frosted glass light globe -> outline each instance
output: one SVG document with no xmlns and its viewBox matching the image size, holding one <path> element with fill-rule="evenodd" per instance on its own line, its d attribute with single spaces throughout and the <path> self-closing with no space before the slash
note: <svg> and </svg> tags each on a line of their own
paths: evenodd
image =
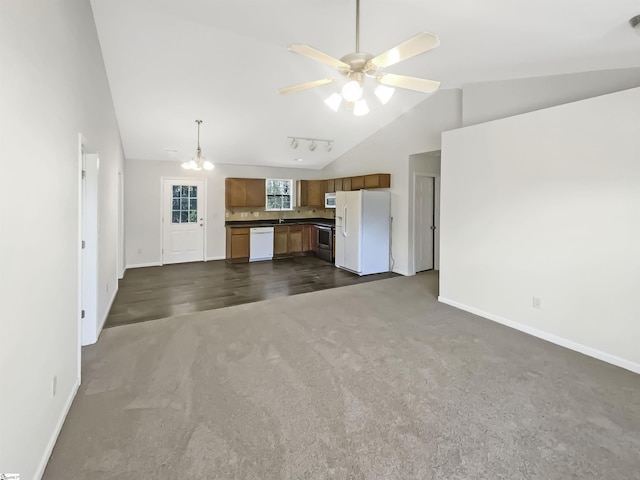
<svg viewBox="0 0 640 480">
<path fill-rule="evenodd" d="M 345 100 L 350 102 L 354 102 L 360 99 L 362 95 L 363 91 L 361 84 L 357 81 L 353 80 L 346 83 L 343 87 L 341 91 L 342 95 Z"/>
</svg>

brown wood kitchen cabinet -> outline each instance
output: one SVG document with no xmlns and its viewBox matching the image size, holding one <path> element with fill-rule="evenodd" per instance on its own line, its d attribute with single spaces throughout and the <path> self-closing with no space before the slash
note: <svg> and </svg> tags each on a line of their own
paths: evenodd
<svg viewBox="0 0 640 480">
<path fill-rule="evenodd" d="M 338 179 L 329 179 L 327 180 L 326 181 L 326 192 L 329 193 L 333 193 L 337 191 L 336 188 L 336 180 Z"/>
<path fill-rule="evenodd" d="M 324 207 L 324 196 L 326 192 L 327 182 L 326 180 L 299 180 L 299 206 L 311 206 Z"/>
<path fill-rule="evenodd" d="M 365 177 L 363 176 L 358 176 L 354 177 L 351 177 L 351 190 L 359 190 L 364 188 L 365 186 Z"/>
<path fill-rule="evenodd" d="M 239 262 L 248 261 L 250 248 L 250 228 L 238 228 L 226 227 L 226 259 L 229 261 Z"/>
<path fill-rule="evenodd" d="M 293 225 L 288 227 L 289 228 L 288 237 L 288 253 L 294 254 L 303 252 L 303 237 L 304 225 Z"/>
<path fill-rule="evenodd" d="M 265 208 L 265 179 L 243 178 L 225 178 L 225 208 L 242 207 L 248 207 Z"/>
<path fill-rule="evenodd" d="M 303 252 L 308 252 L 316 250 L 313 246 L 313 234 L 315 226 L 311 225 L 303 225 Z"/>
<path fill-rule="evenodd" d="M 288 253 L 288 236 L 289 226 L 274 226 L 274 255 L 282 255 Z"/>
<path fill-rule="evenodd" d="M 369 175 L 364 175 L 364 189 L 379 188 L 390 188 L 390 174 L 373 174 Z"/>
</svg>

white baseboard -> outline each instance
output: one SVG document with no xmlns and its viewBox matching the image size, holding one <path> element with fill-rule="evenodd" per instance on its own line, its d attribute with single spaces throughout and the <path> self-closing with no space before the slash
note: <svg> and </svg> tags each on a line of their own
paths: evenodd
<svg viewBox="0 0 640 480">
<path fill-rule="evenodd" d="M 224 256 L 217 256 L 213 257 L 209 257 L 205 260 L 207 261 L 210 261 L 223 260 L 227 257 Z"/>
<path fill-rule="evenodd" d="M 162 266 L 162 262 L 147 262 L 149 263 L 131 264 L 126 266 L 126 269 L 135 268 L 140 268 L 156 266 Z"/>
<path fill-rule="evenodd" d="M 79 377 L 75 382 L 60 417 L 59 418 L 54 431 L 51 436 L 36 472 L 33 480 L 40 480 L 43 475 L 63 425 L 71 407 L 73 401 L 78 391 L 80 384 Z"/>
<path fill-rule="evenodd" d="M 496 322 L 517 330 L 566 348 L 634 372 L 640 374 L 640 364 L 635 363 L 605 352 L 578 343 L 555 335 L 545 331 L 534 328 L 464 304 L 439 296 L 438 299 L 440 302 L 471 313 Z"/>
</svg>

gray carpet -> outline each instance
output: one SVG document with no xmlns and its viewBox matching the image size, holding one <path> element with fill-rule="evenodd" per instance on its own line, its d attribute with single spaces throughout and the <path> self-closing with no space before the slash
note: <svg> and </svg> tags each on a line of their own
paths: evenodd
<svg viewBox="0 0 640 480">
<path fill-rule="evenodd" d="M 539 340 L 436 302 L 436 274 L 421 274 L 283 298 L 105 330 L 97 345 L 83 350 L 83 384 L 71 410 L 46 471 L 44 479 L 448 479 L 640 479 L 640 376 Z"/>
</svg>

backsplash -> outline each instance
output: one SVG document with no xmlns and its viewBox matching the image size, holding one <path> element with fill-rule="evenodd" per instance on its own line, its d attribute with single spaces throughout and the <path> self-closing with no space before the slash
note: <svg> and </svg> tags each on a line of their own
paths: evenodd
<svg viewBox="0 0 640 480">
<path fill-rule="evenodd" d="M 271 220 L 297 218 L 324 218 L 331 219 L 335 218 L 335 209 L 327 209 L 319 207 L 297 207 L 290 211 L 267 211 L 257 208 L 244 208 L 239 207 L 225 210 L 225 221 L 252 220 Z"/>
</svg>

